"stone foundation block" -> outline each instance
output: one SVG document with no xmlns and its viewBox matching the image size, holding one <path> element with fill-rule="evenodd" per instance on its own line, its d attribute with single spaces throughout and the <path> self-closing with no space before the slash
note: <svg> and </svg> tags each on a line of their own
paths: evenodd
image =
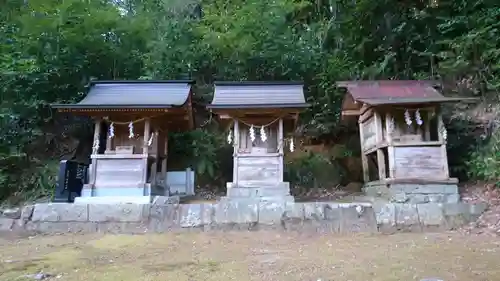
<svg viewBox="0 0 500 281">
<path fill-rule="evenodd" d="M 415 232 L 419 232 L 422 230 L 421 227 L 417 207 L 415 204 L 394 204 L 395 208 L 395 218 L 396 226 L 399 230 L 404 231 Z"/>
<path fill-rule="evenodd" d="M 198 227 L 202 225 L 203 215 L 202 211 L 203 207 L 203 204 L 183 204 L 181 205 L 180 206 L 180 226 L 184 228 L 194 227 Z"/>
<path fill-rule="evenodd" d="M 394 227 L 396 226 L 396 209 L 395 204 L 382 202 L 374 202 L 373 204 L 373 208 L 375 213 L 376 219 L 378 225 L 382 225 Z"/>
<path fill-rule="evenodd" d="M 227 199 L 223 200 L 220 200 L 217 204 L 215 212 L 215 223 L 220 224 L 226 224 L 231 223 L 240 224 L 257 223 L 259 218 L 258 219 L 259 211 L 259 203 L 256 201 L 251 199 L 247 200 L 236 200 Z"/>
<path fill-rule="evenodd" d="M 341 216 L 340 233 L 349 233 L 366 232 L 373 233 L 377 232 L 377 223 L 374 211 L 372 207 L 368 207 L 356 206 L 358 207 L 340 208 L 341 212 Z"/>
<path fill-rule="evenodd" d="M 458 194 L 458 186 L 455 184 L 391 184 L 389 188 L 392 192 L 398 193 L 401 192 L 409 194 Z"/>
<path fill-rule="evenodd" d="M 57 222 L 64 221 L 83 222 L 88 221 L 89 217 L 88 207 L 84 204 L 53 203 L 44 203 L 42 204 L 36 204 L 33 213 L 31 221 L 36 222 Z"/>
<path fill-rule="evenodd" d="M 97 223 L 87 222 L 52 222 L 40 221 L 38 222 L 30 222 L 26 224 L 25 228 L 29 231 L 48 234 L 53 234 L 76 233 L 95 233 L 97 230 Z"/>
<path fill-rule="evenodd" d="M 0 210 L 0 216 L 2 216 L 6 218 L 15 219 L 19 219 L 21 215 L 21 208 L 12 208 L 8 209 Z"/>
<path fill-rule="evenodd" d="M 211 225 L 215 220 L 215 216 L 216 204 L 207 203 L 205 204 L 184 204 L 180 205 L 180 227 L 184 228 L 195 227 L 199 227 L 207 225 Z"/>
<path fill-rule="evenodd" d="M 152 205 L 150 210 L 149 223 L 148 227 L 151 231 L 161 233 L 169 231 L 176 228 L 180 228 L 180 216 L 179 212 L 180 208 L 180 205 L 174 204 L 169 204 L 167 205 Z"/>
<path fill-rule="evenodd" d="M 419 219 L 421 224 L 427 227 L 439 227 L 445 225 L 445 218 L 443 212 L 442 204 L 436 203 L 429 203 L 425 204 L 417 204 L 417 208 Z"/>
<path fill-rule="evenodd" d="M 304 220 L 304 204 L 302 203 L 296 203 L 292 204 L 286 204 L 285 206 L 285 210 L 281 217 L 281 226 L 283 230 L 286 230 L 290 231 L 295 230 L 299 230 Z"/>
<path fill-rule="evenodd" d="M 343 208 L 339 208 L 338 206 L 333 206 L 329 204 L 324 204 L 322 212 L 323 216 L 323 221 L 320 221 L 321 227 L 317 229 L 321 232 L 330 233 L 337 233 L 342 231 L 349 225 L 344 223 L 344 217 Z"/>
<path fill-rule="evenodd" d="M 0 217 L 0 231 L 31 231 L 43 233 L 93 232 L 120 233 L 135 233 L 177 231 L 240 230 L 251 231 L 263 229 L 324 233 L 336 233 L 375 232 L 392 233 L 396 231 L 412 231 L 454 229 L 475 219 L 486 210 L 486 204 L 446 203 L 422 203 L 418 204 L 392 203 L 378 199 L 370 203 L 363 202 L 355 203 L 318 202 L 298 203 L 283 201 L 262 201 L 262 199 L 241 199 L 227 198 L 216 204 L 167 204 L 163 205 L 153 204 L 70 204 L 66 203 L 40 204 L 23 208 L 19 219 Z"/>
<path fill-rule="evenodd" d="M 179 204 L 180 202 L 180 197 L 178 196 L 154 196 L 153 200 L 152 201 L 152 205 L 160 205 L 175 204 Z"/>
<path fill-rule="evenodd" d="M 9 231 L 12 229 L 15 220 L 10 218 L 0 218 L 0 231 Z"/>
<path fill-rule="evenodd" d="M 258 208 L 259 212 L 258 215 L 258 224 L 280 224 L 284 213 L 285 213 L 287 203 L 282 201 L 281 202 L 277 201 L 260 201 Z"/>
<path fill-rule="evenodd" d="M 88 220 L 92 222 L 140 222 L 147 221 L 150 213 L 150 204 L 91 204 L 87 205 L 79 204 L 72 204 L 75 206 L 83 205 L 84 206 L 88 206 Z"/>
<path fill-rule="evenodd" d="M 103 233 L 120 234 L 143 234 L 149 231 L 148 227 L 144 223 L 136 222 L 107 222 L 105 223 L 101 223 L 97 224 L 97 232 Z"/>
<path fill-rule="evenodd" d="M 289 187 L 280 186 L 278 187 L 244 187 L 246 188 L 240 187 L 232 187 L 227 189 L 227 196 L 230 197 L 266 197 L 281 196 L 285 196 L 290 195 L 290 191 Z"/>
<path fill-rule="evenodd" d="M 35 205 L 27 205 L 22 208 L 21 213 L 20 219 L 24 221 L 28 221 L 32 219 L 32 217 L 34 210 Z"/>
<path fill-rule="evenodd" d="M 324 207 L 325 203 L 321 202 L 306 202 L 308 203 L 303 203 L 304 207 L 304 219 L 307 220 L 322 220 L 325 218 L 324 211 Z"/>
</svg>

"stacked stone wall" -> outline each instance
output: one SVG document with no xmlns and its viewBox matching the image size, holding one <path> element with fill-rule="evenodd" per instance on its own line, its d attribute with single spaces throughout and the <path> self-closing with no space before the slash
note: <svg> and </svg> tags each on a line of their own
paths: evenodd
<svg viewBox="0 0 500 281">
<path fill-rule="evenodd" d="M 173 231 L 211 231 L 277 229 L 287 231 L 334 233 L 372 232 L 388 232 L 405 231 L 418 232 L 432 230 L 451 230 L 476 219 L 486 208 L 485 204 L 441 203 L 411 204 L 374 202 L 368 203 L 306 202 L 307 203 L 265 204 L 217 203 L 183 204 L 83 204 L 49 203 L 32 205 L 21 208 L 2 210 L 0 217 L 0 231 L 13 231 L 43 233 L 90 233 L 94 232 L 117 233 L 159 233 Z"/>
</svg>

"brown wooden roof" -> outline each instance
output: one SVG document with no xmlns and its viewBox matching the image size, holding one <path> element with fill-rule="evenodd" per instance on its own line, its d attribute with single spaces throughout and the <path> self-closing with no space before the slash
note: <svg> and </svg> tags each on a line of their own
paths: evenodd
<svg viewBox="0 0 500 281">
<path fill-rule="evenodd" d="M 358 110 L 362 104 L 367 104 L 373 106 L 381 105 L 400 104 L 438 103 L 463 100 L 463 98 L 450 97 L 446 97 L 434 88 L 440 84 L 432 81 L 412 80 L 387 80 L 385 81 L 347 81 L 337 82 L 337 87 L 347 88 L 348 95 L 344 99 L 342 111 L 353 110 Z"/>
</svg>

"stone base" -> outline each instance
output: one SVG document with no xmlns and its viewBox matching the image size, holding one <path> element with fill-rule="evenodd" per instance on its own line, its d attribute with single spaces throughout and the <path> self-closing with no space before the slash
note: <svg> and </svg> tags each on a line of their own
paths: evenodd
<svg viewBox="0 0 500 281">
<path fill-rule="evenodd" d="M 76 197 L 74 203 L 77 204 L 152 204 L 150 203 L 157 204 L 179 204 L 179 196 L 166 197 L 168 196 L 101 196 L 99 197 Z"/>
<path fill-rule="evenodd" d="M 157 195 L 164 195 L 162 194 L 153 194 L 151 188 L 151 184 L 127 184 L 111 185 L 96 187 L 89 184 L 85 184 L 83 188 L 81 193 L 81 197 L 137 197 Z"/>
<path fill-rule="evenodd" d="M 331 202 L 307 202 L 283 204 L 259 202 L 258 204 L 236 200 L 222 201 L 215 203 L 177 204 L 96 204 L 44 203 L 28 206 L 21 209 L 0 211 L 0 237 L 3 231 L 27 231 L 27 233 L 105 232 L 116 233 L 134 233 L 179 231 L 240 230 L 281 229 L 287 231 L 334 233 L 376 232 L 391 233 L 399 231 L 417 232 L 455 229 L 477 219 L 488 206 L 484 203 L 469 204 L 465 203 L 434 203 L 418 204 L 379 202 L 370 203 L 362 202 L 343 203 Z"/>
<path fill-rule="evenodd" d="M 460 202 L 460 197 L 456 180 L 450 179 L 449 181 L 437 182 L 416 182 L 410 183 L 406 182 L 382 182 L 380 181 L 367 183 L 363 188 L 364 193 L 368 196 L 385 199 L 391 202 L 400 203 L 420 204 L 431 203 L 456 203 Z"/>
<path fill-rule="evenodd" d="M 294 202 L 294 197 L 290 195 L 290 188 L 288 182 L 282 182 L 274 184 L 253 182 L 236 184 L 231 182 L 227 183 L 227 196 L 221 198 L 219 202 L 228 203 L 255 204 L 285 204 Z"/>
<path fill-rule="evenodd" d="M 247 198 L 252 197 L 273 197 L 277 196 L 279 197 L 286 196 L 290 196 L 290 188 L 288 182 L 282 182 L 275 185 L 264 184 L 260 185 L 256 184 L 249 185 L 239 184 L 235 184 L 230 181 L 227 185 L 227 197 L 242 197 Z"/>
</svg>

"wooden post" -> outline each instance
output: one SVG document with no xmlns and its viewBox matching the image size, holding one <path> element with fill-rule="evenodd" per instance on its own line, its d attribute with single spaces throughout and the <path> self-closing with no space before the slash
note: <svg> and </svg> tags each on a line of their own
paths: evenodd
<svg viewBox="0 0 500 281">
<path fill-rule="evenodd" d="M 146 118 L 144 122 L 144 127 L 143 146 L 143 152 L 142 150 L 143 155 L 148 155 L 149 153 L 149 147 L 148 143 L 150 136 L 151 130 L 151 126 L 150 119 L 148 118 Z"/>
<path fill-rule="evenodd" d="M 283 120 L 281 117 L 279 120 L 278 127 L 278 131 L 277 135 L 278 141 L 277 139 L 278 147 L 279 167 L 278 171 L 279 175 L 279 181 L 283 183 L 284 171 L 284 162 L 283 164 L 284 159 L 283 138 L 284 133 L 283 124 Z"/>
<path fill-rule="evenodd" d="M 446 130 L 442 117 L 442 111 L 443 110 L 439 109 L 437 119 L 438 117 L 438 137 L 441 144 L 440 148 L 441 152 L 441 158 L 442 163 L 443 177 L 448 178 L 449 178 L 449 172 L 448 168 L 447 155 L 446 146 L 447 140 L 443 138 L 442 131 Z"/>
<path fill-rule="evenodd" d="M 105 153 L 109 153 L 113 150 L 112 148 L 113 144 L 113 140 L 114 139 L 110 138 L 109 134 L 109 130 L 110 122 L 108 125 L 107 139 L 106 144 L 106 148 Z"/>
<path fill-rule="evenodd" d="M 163 186 L 165 189 L 166 194 L 163 195 L 168 196 L 170 195 L 170 193 L 167 182 L 167 171 L 168 151 L 168 132 L 164 132 L 162 133 L 163 137 L 162 139 L 163 143 L 163 149 L 162 155 L 163 155 L 162 159 L 161 168 L 161 173 L 163 181 Z"/>
<path fill-rule="evenodd" d="M 156 186 L 157 171 L 159 159 L 158 143 L 158 139 L 159 135 L 158 130 L 155 130 L 154 134 L 154 138 L 152 144 L 154 148 L 154 160 L 152 164 L 151 165 L 151 179 L 150 181 L 153 189 L 153 186 Z"/>
<path fill-rule="evenodd" d="M 431 141 L 430 128 L 430 123 L 432 118 L 431 115 L 431 110 L 427 110 L 429 111 L 426 111 L 426 117 L 424 121 L 424 134 L 425 140 L 423 141 Z"/>
<path fill-rule="evenodd" d="M 386 113 L 386 117 L 385 124 L 387 135 L 386 142 L 387 140 L 387 148 L 388 154 L 387 152 L 388 161 L 389 167 L 388 165 L 389 172 L 389 176 L 390 178 L 394 178 L 395 169 L 394 156 L 394 149 L 392 135 L 392 130 L 394 130 L 392 122 L 392 116 L 390 112 Z"/>
<path fill-rule="evenodd" d="M 238 120 L 234 119 L 233 132 L 233 185 L 237 185 L 238 181 L 238 152 L 240 139 L 239 128 L 239 124 Z"/>
<path fill-rule="evenodd" d="M 361 151 L 361 155 L 363 174 L 363 179 L 365 183 L 369 182 L 369 174 L 368 159 L 364 151 L 365 150 L 364 145 L 364 136 L 363 125 L 363 121 L 359 120 L 360 141 Z"/>
<path fill-rule="evenodd" d="M 148 172 L 148 160 L 149 148 L 148 143 L 150 132 L 150 119 L 146 118 L 144 123 L 144 127 L 143 146 L 142 153 L 144 157 L 143 162 L 143 170 L 142 185 L 143 183 L 145 188 L 146 187 Z"/>
<path fill-rule="evenodd" d="M 97 165 L 98 159 L 94 158 L 92 158 L 91 163 L 92 164 L 90 177 L 89 179 L 89 183 L 91 187 L 91 196 L 95 196 L 95 190 Z M 96 118 L 95 121 L 94 137 L 93 138 L 94 144 L 99 142 L 100 138 L 101 122 L 103 121 L 99 118 Z M 98 153 L 99 147 L 95 150 L 93 147 L 92 155 L 97 155 Z"/>
<path fill-rule="evenodd" d="M 190 167 L 189 166 L 186 170 L 186 194 L 189 195 L 194 195 L 194 187 L 191 182 L 190 179 L 191 179 L 191 175 L 190 177 L 192 171 Z"/>
<path fill-rule="evenodd" d="M 386 178 L 386 174 L 385 157 L 383 150 L 380 147 L 384 140 L 383 132 L 382 127 L 382 121 L 380 113 L 377 111 L 374 112 L 375 124 L 376 135 L 377 147 L 377 158 L 378 174 L 379 180 L 383 180 Z"/>
</svg>

